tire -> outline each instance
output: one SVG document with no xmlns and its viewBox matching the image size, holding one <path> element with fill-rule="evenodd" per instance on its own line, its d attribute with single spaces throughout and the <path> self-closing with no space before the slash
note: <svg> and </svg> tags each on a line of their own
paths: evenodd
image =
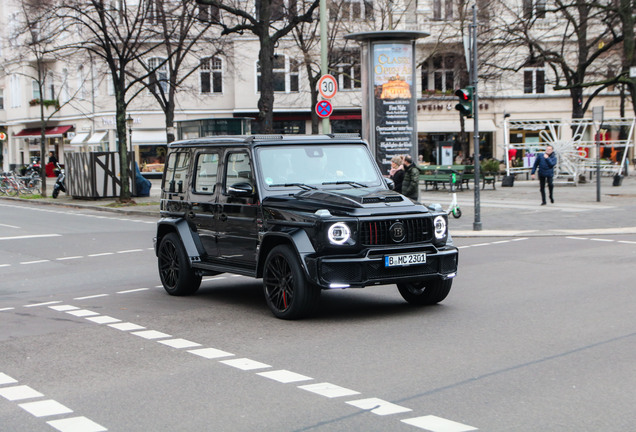
<svg viewBox="0 0 636 432">
<path fill-rule="evenodd" d="M 451 212 L 454 218 L 459 219 L 461 217 L 462 213 L 460 208 L 456 208 Z"/>
<path fill-rule="evenodd" d="M 187 255 L 179 237 L 176 233 L 168 233 L 161 241 L 158 252 L 158 267 L 160 278 L 164 288 L 170 295 L 181 296 L 192 295 L 199 289 L 202 277 L 196 274 L 189 264 Z"/>
<path fill-rule="evenodd" d="M 52 198 L 57 198 L 59 194 L 59 188 L 55 187 L 54 188 L 52 194 Z"/>
<path fill-rule="evenodd" d="M 303 318 L 311 312 L 320 298 L 320 288 L 307 281 L 295 251 L 286 245 L 279 245 L 272 249 L 265 261 L 263 276 L 263 286 L 265 298 L 269 308 L 276 317 L 289 320 Z"/>
<path fill-rule="evenodd" d="M 398 289 L 403 298 L 409 303 L 415 305 L 431 305 L 436 304 L 444 300 L 449 293 L 452 285 L 452 279 L 435 279 L 426 281 L 402 283 L 397 284 Z"/>
</svg>

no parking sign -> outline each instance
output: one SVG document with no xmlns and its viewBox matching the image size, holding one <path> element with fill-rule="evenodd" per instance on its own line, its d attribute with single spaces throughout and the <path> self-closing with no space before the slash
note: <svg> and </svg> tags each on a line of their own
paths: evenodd
<svg viewBox="0 0 636 432">
<path fill-rule="evenodd" d="M 315 109 L 318 116 L 322 118 L 326 118 L 330 116 L 332 114 L 333 110 L 332 104 L 328 101 L 324 100 L 319 102 L 318 102 Z"/>
</svg>

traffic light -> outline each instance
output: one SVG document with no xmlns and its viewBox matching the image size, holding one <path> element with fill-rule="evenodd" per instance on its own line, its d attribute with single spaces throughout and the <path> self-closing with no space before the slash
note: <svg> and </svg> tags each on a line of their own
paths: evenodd
<svg viewBox="0 0 636 432">
<path fill-rule="evenodd" d="M 462 116 L 469 118 L 473 118 L 473 95 L 474 87 L 470 86 L 469 87 L 461 89 L 456 90 L 455 94 L 459 99 L 459 103 L 454 108 L 459 111 Z"/>
</svg>

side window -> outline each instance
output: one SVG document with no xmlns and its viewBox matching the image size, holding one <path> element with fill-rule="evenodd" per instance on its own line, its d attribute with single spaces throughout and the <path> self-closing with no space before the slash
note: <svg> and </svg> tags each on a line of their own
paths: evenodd
<svg viewBox="0 0 636 432">
<path fill-rule="evenodd" d="M 219 156 L 215 153 L 204 153 L 197 156 L 196 171 L 194 177 L 194 193 L 210 194 L 214 193 L 217 181 L 217 172 L 219 161 Z"/>
<path fill-rule="evenodd" d="M 163 190 L 167 192 L 182 192 L 186 185 L 187 170 L 190 162 L 190 154 L 184 152 L 170 153 L 168 159 L 166 166 L 166 169 L 163 186 Z"/>
<path fill-rule="evenodd" d="M 228 155 L 226 168 L 225 179 L 224 183 L 226 188 L 238 183 L 244 183 L 246 182 L 253 186 L 254 184 L 249 156 L 246 152 L 239 152 L 235 153 L 231 153 Z"/>
</svg>

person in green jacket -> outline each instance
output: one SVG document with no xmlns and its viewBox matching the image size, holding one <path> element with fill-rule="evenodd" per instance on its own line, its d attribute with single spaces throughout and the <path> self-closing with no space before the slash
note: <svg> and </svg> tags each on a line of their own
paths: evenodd
<svg viewBox="0 0 636 432">
<path fill-rule="evenodd" d="M 403 164 L 405 173 L 404 178 L 402 184 L 402 194 L 406 196 L 412 200 L 412 201 L 417 202 L 419 197 L 419 178 L 420 172 L 418 167 L 413 164 L 411 156 L 405 156 Z"/>
</svg>

